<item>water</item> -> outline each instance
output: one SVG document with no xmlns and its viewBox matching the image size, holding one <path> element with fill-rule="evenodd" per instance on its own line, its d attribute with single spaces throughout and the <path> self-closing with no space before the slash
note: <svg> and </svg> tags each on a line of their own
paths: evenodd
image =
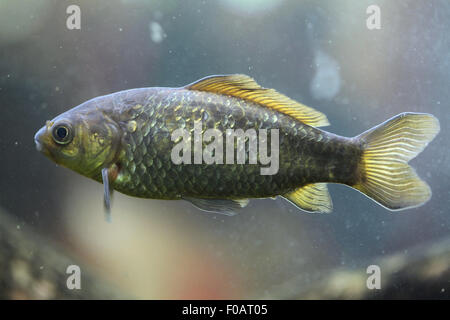
<svg viewBox="0 0 450 320">
<path fill-rule="evenodd" d="M 27 237 L 29 232 L 38 233 L 37 248 L 56 242 L 69 262 L 90 270 L 94 277 L 116 287 L 120 294 L 143 298 L 231 298 L 296 296 L 295 289 L 285 287 L 286 282 L 299 283 L 303 291 L 329 276 L 335 269 L 365 271 L 367 267 L 393 255 L 405 255 L 419 247 L 425 251 L 450 236 L 449 153 L 448 111 L 450 71 L 450 42 L 446 32 L 450 26 L 450 5 L 445 1 L 338 1 L 224 1 L 220 2 L 150 1 L 45 1 L 3 0 L 0 5 L 0 85 L 1 107 L 0 146 L 1 153 L 0 206 L 12 218 L 20 236 Z M 104 222 L 102 186 L 54 164 L 36 151 L 32 137 L 46 120 L 93 97 L 129 88 L 153 86 L 183 86 L 209 74 L 246 73 L 266 87 L 271 87 L 326 114 L 332 125 L 325 130 L 351 137 L 403 111 L 433 113 L 441 122 L 441 133 L 412 164 L 433 190 L 433 198 L 425 206 L 398 213 L 389 212 L 354 190 L 338 185 L 329 186 L 335 212 L 329 215 L 307 215 L 283 200 L 253 200 L 241 214 L 233 217 L 202 213 L 187 203 L 137 199 L 115 193 L 112 209 L 113 223 Z M 368 30 L 366 8 L 373 3 L 381 8 L 381 29 Z M 80 30 L 67 28 L 67 6 L 77 4 L 81 11 Z M 43 272 L 52 268 L 52 261 L 44 261 L 35 266 Z M 0 296 L 10 298 L 9 289 L 0 287 Z M 447 284 L 441 294 L 450 292 Z"/>
</svg>

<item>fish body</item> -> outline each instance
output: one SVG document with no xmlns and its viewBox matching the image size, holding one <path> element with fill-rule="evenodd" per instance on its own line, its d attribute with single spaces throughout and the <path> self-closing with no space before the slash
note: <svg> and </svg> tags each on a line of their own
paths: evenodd
<svg viewBox="0 0 450 320">
<path fill-rule="evenodd" d="M 115 189 L 129 195 L 147 198 L 168 199 L 180 199 L 184 196 L 217 198 L 270 197 L 283 194 L 301 185 L 323 181 L 344 183 L 351 180 L 357 164 L 355 155 L 360 149 L 349 139 L 337 136 L 299 122 L 289 116 L 244 100 L 210 93 L 205 93 L 181 89 L 148 88 L 117 93 L 102 99 L 106 110 L 109 105 L 117 105 L 122 111 L 117 119 L 119 123 L 123 123 L 122 151 L 117 160 L 121 171 L 114 185 Z M 202 132 L 208 129 L 214 128 L 224 132 L 228 129 L 279 129 L 279 169 L 276 175 L 260 175 L 261 164 L 178 164 L 171 162 L 171 151 L 176 143 L 170 140 L 172 132 L 180 127 L 194 135 L 194 123 L 202 123 Z M 348 165 L 348 159 L 354 159 L 353 164 Z M 226 112 L 222 109 L 228 105 L 230 106 Z M 134 97 L 131 101 L 126 97 Z"/>
<path fill-rule="evenodd" d="M 114 189 L 127 195 L 145 198 L 175 200 L 186 199 L 203 210 L 229 214 L 246 205 L 248 198 L 266 198 L 281 195 L 302 209 L 315 212 L 329 212 L 332 208 L 331 200 L 325 183 L 343 183 L 359 190 L 387 208 L 395 210 L 418 205 L 426 201 L 432 194 L 429 188 L 406 163 L 425 147 L 439 131 L 439 122 L 429 114 L 402 114 L 354 138 L 341 137 L 317 128 L 328 124 L 325 115 L 286 97 L 271 89 L 262 88 L 252 79 L 243 75 L 207 77 L 182 88 L 144 88 L 127 90 L 92 99 L 62 114 L 46 124 L 35 136 L 37 147 L 56 162 L 105 184 L 105 193 L 108 197 L 107 189 Z M 260 161 L 265 155 L 257 142 L 258 138 L 271 146 L 273 142 L 277 147 L 269 152 L 276 164 L 271 174 L 262 174 L 263 170 L 274 164 Z M 181 140 L 184 144 L 182 153 L 190 152 L 189 157 L 184 157 L 184 162 L 174 161 L 174 150 Z M 221 139 L 220 149 L 211 150 L 211 139 L 204 139 L 208 131 L 214 130 L 217 135 L 214 140 Z M 241 129 L 242 145 L 238 138 L 228 136 Z M 214 156 L 214 163 L 203 161 L 205 156 Z M 66 134 L 70 136 L 68 142 L 57 141 Z M 238 154 L 243 151 L 244 156 L 239 163 Z M 174 138 L 174 133 L 181 131 L 183 135 Z M 230 148 L 223 142 L 232 142 Z M 255 154 L 252 162 L 251 150 Z"/>
</svg>

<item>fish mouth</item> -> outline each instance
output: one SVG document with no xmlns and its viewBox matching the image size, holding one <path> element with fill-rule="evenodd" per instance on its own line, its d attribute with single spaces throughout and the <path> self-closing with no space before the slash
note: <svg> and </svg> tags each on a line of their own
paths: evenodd
<svg viewBox="0 0 450 320">
<path fill-rule="evenodd" d="M 42 152 L 43 150 L 43 149 L 42 145 L 36 137 L 34 139 L 37 151 Z"/>
<path fill-rule="evenodd" d="M 44 138 L 47 131 L 47 128 L 44 126 L 35 134 L 34 139 L 35 144 L 38 151 L 45 154 L 45 155 L 49 155 L 47 148 L 45 148 Z"/>
</svg>

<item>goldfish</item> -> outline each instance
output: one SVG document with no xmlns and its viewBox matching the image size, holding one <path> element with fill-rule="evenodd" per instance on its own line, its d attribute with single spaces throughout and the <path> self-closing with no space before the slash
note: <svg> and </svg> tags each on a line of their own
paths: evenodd
<svg viewBox="0 0 450 320">
<path fill-rule="evenodd" d="M 327 187 L 328 182 L 343 184 L 359 191 L 385 208 L 395 211 L 419 206 L 428 201 L 432 193 L 426 182 L 420 179 L 408 162 L 421 152 L 440 130 L 438 118 L 426 113 L 402 113 L 354 137 L 344 137 L 319 129 L 330 124 L 325 114 L 302 104 L 274 90 L 262 87 L 251 77 L 240 74 L 210 76 L 185 86 L 173 88 L 155 87 L 131 89 L 94 98 L 59 115 L 45 124 L 36 134 L 34 138 L 37 149 L 56 163 L 104 184 L 104 207 L 110 212 L 112 191 L 116 190 L 130 196 L 153 199 L 184 200 L 205 211 L 233 215 L 248 204 L 249 199 L 282 197 L 306 212 L 332 212 L 333 206 Z M 271 146 L 269 155 L 267 148 L 269 141 Z"/>
</svg>

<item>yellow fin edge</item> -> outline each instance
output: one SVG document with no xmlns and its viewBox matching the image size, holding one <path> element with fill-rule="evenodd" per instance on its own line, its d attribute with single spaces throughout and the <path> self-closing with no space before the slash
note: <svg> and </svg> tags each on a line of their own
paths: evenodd
<svg viewBox="0 0 450 320">
<path fill-rule="evenodd" d="M 308 184 L 282 196 L 301 209 L 308 212 L 313 212 L 328 213 L 332 212 L 333 207 L 331 197 L 330 197 L 326 183 L 317 183 L 313 184 Z"/>
<path fill-rule="evenodd" d="M 190 90 L 195 90 L 227 95 L 239 98 L 259 104 L 265 107 L 273 109 L 279 112 L 290 116 L 310 126 L 318 127 L 330 125 L 326 115 L 310 107 L 304 105 L 280 93 L 273 89 L 262 88 L 254 79 L 246 75 L 239 74 L 233 75 L 219 75 L 206 77 L 184 87 Z"/>
</svg>

